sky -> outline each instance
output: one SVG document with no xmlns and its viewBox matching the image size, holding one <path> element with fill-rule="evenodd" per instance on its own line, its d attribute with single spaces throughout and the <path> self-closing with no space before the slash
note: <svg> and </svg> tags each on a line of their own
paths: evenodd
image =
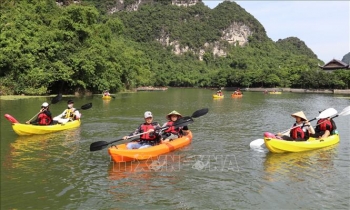
<svg viewBox="0 0 350 210">
<path fill-rule="evenodd" d="M 350 52 L 350 1 L 252 1 L 234 1 L 239 5 L 256 18 L 264 27 L 268 37 L 275 41 L 289 37 L 297 37 L 307 45 L 317 56 L 321 60 L 327 63 L 333 59 L 342 60 L 343 56 Z M 203 0 L 204 4 L 211 8 L 214 8 L 223 1 L 217 0 Z"/>
</svg>

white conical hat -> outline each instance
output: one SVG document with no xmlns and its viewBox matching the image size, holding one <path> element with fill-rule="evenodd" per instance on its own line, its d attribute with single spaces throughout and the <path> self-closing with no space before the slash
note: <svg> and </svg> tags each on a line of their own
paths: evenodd
<svg viewBox="0 0 350 210">
<path fill-rule="evenodd" d="M 297 112 L 291 115 L 293 117 L 299 117 L 303 119 L 305 121 L 307 121 L 307 119 L 304 113 L 302 112 L 304 111 L 301 111 Z"/>
</svg>

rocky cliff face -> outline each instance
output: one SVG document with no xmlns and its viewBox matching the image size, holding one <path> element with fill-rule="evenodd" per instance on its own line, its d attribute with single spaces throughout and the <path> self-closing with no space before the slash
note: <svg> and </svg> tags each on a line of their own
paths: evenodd
<svg viewBox="0 0 350 210">
<path fill-rule="evenodd" d="M 154 1 L 152 0 L 135 0 L 135 2 L 129 5 L 125 5 L 124 0 L 116 0 L 115 5 L 111 8 L 108 9 L 108 13 L 111 14 L 112 14 L 119 11 L 137 11 L 140 5 L 147 3 L 151 3 Z M 202 2 L 202 0 L 172 0 L 172 5 L 183 6 L 187 7 L 195 5 L 199 2 Z"/>
<path fill-rule="evenodd" d="M 202 2 L 202 0 L 172 0 L 172 5 L 183 6 L 187 7 L 195 5 L 199 2 Z"/>
<path fill-rule="evenodd" d="M 127 5 L 124 4 L 124 0 L 117 0 L 115 3 L 114 7 L 109 8 L 108 11 L 109 14 L 112 14 L 119 11 L 137 11 L 138 9 L 141 4 L 150 2 L 150 0 L 135 0 L 135 2 L 133 4 Z"/>
<path fill-rule="evenodd" d="M 198 58 L 202 61 L 204 53 L 209 52 L 216 56 L 226 56 L 226 50 L 224 46 L 221 46 L 219 42 L 210 43 L 206 43 L 199 49 L 192 49 L 187 46 L 180 46 L 179 41 L 177 40 L 170 42 L 169 35 L 166 31 L 161 31 L 158 39 L 156 40 L 164 46 L 173 46 L 173 52 L 178 55 L 191 51 L 198 56 Z M 248 37 L 253 34 L 252 30 L 246 25 L 243 23 L 237 22 L 233 22 L 230 26 L 222 31 L 221 40 L 226 41 L 231 44 L 237 46 L 245 46 L 248 42 Z M 147 3 L 152 3 L 154 0 L 135 0 L 134 3 L 124 6 L 124 0 L 117 0 L 114 7 L 109 9 L 109 13 L 112 14 L 116 12 L 124 10 L 129 11 L 137 11 L 140 5 Z M 195 5 L 199 2 L 202 2 L 202 0 L 172 0 L 172 5 L 182 6 L 187 7 Z"/>
<path fill-rule="evenodd" d="M 164 46 L 172 46 L 174 54 L 180 55 L 186 52 L 190 51 L 198 55 L 199 60 L 203 60 L 203 55 L 207 52 L 209 52 L 216 56 L 226 56 L 226 50 L 224 46 L 221 46 L 219 42 L 209 43 L 205 43 L 203 47 L 197 51 L 186 46 L 181 47 L 177 40 L 170 42 L 169 35 L 164 31 L 162 31 L 159 38 L 156 40 Z M 221 40 L 225 41 L 236 46 L 245 46 L 248 42 L 248 37 L 253 34 L 249 27 L 242 23 L 233 22 L 228 28 L 222 31 Z"/>
<path fill-rule="evenodd" d="M 252 35 L 253 34 L 249 27 L 244 24 L 245 23 L 239 23 L 235 22 L 222 32 L 223 34 L 224 35 L 220 38 L 230 43 L 231 44 L 242 46 L 246 44 L 248 41 L 248 37 Z"/>
</svg>

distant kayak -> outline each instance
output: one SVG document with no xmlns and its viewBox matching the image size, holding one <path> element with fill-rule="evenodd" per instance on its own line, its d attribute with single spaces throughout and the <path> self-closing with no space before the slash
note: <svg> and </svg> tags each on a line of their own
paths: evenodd
<svg viewBox="0 0 350 210">
<path fill-rule="evenodd" d="M 224 98 L 224 95 L 218 96 L 220 95 L 213 94 L 213 98 Z"/>
<path fill-rule="evenodd" d="M 27 135 L 44 134 L 56 132 L 60 131 L 79 127 L 81 125 L 81 121 L 77 120 L 65 123 L 66 124 L 46 125 L 41 125 L 23 124 L 18 122 L 15 118 L 8 114 L 5 114 L 5 118 L 9 120 L 12 124 L 12 127 L 15 133 L 19 135 Z"/>
<path fill-rule="evenodd" d="M 234 98 L 239 98 L 243 97 L 243 94 L 231 94 L 231 97 Z"/>
<path fill-rule="evenodd" d="M 107 95 L 108 96 L 102 96 L 103 101 L 104 100 L 108 100 L 112 99 L 112 97 Z"/>
<path fill-rule="evenodd" d="M 282 94 L 282 92 L 269 92 L 269 94 Z"/>
</svg>

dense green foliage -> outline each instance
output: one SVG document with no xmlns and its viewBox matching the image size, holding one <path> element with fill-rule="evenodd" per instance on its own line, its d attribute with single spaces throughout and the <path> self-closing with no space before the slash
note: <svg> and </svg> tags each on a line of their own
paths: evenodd
<svg viewBox="0 0 350 210">
<path fill-rule="evenodd" d="M 62 7 L 52 0 L 19 0 L 1 0 L 0 47 L 0 90 L 2 94 L 27 94 L 31 95 L 63 92 L 68 93 L 89 91 L 98 93 L 105 89 L 115 92 L 146 85 L 163 86 L 219 87 L 224 86 L 257 87 L 331 88 L 350 88 L 350 71 L 338 70 L 331 74 L 327 74 L 318 68 L 318 63 L 323 63 L 299 38 L 288 38 L 275 43 L 267 37 L 264 28 L 256 19 L 235 3 L 225 1 L 214 9 L 210 9 L 202 3 L 189 7 L 180 7 L 171 5 L 171 1 L 157 0 L 139 6 L 138 12 L 120 11 L 108 16 L 108 11 L 115 1 L 108 0 L 102 1 L 85 0 L 80 4 L 71 4 L 72 0 L 61 0 Z M 234 22 L 242 22 L 254 32 L 246 46 L 231 45 L 221 39 L 222 31 Z M 226 57 L 213 56 L 210 46 L 203 55 L 203 60 L 199 60 L 199 53 L 206 43 L 216 43 L 226 51 Z M 188 47 L 188 51 L 180 55 L 175 55 L 173 46 L 162 45 L 158 40 L 167 40 L 178 44 L 182 48 Z M 133 4 L 133 0 L 124 1 L 123 9 Z"/>
</svg>

